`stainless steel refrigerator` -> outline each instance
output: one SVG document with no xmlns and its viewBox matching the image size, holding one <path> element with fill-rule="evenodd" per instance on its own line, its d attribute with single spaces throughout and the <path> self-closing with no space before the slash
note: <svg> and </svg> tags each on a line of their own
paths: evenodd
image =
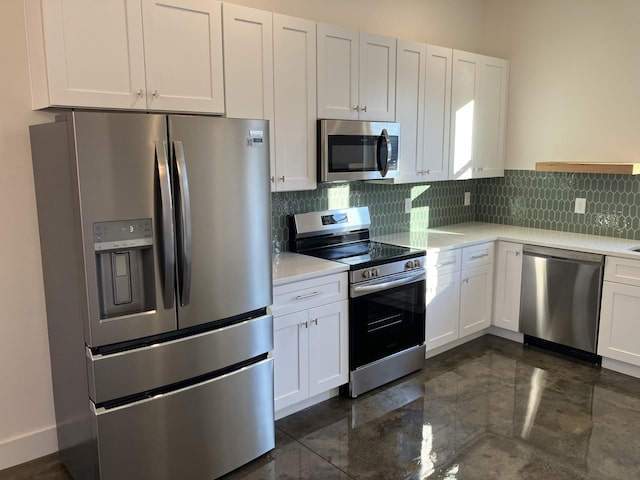
<svg viewBox="0 0 640 480">
<path fill-rule="evenodd" d="M 265 310 L 272 301 L 268 123 L 264 121 L 137 113 L 113 113 L 82 111 L 59 115 L 53 123 L 31 126 L 30 131 L 40 233 L 58 440 L 62 459 L 74 478 L 131 479 L 210 479 L 223 475 L 274 448 L 272 318 Z"/>
</svg>

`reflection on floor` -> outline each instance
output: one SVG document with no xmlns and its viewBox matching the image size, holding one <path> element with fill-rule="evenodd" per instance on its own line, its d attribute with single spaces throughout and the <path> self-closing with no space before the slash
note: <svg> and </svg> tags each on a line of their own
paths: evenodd
<svg viewBox="0 0 640 480">
<path fill-rule="evenodd" d="M 625 376 L 491 336 L 486 336 L 428 361 L 424 370 L 352 400 L 335 398 L 277 422 L 276 450 L 223 478 L 229 480 L 292 479 L 555 479 L 640 479 L 640 380 Z M 0 472 L 1 480 L 32 479 L 64 480 L 69 479 L 53 456 Z"/>
</svg>

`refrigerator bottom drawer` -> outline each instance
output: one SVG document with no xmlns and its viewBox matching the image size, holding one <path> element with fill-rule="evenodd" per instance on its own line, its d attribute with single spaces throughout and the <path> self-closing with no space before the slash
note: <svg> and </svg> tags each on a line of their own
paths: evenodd
<svg viewBox="0 0 640 480">
<path fill-rule="evenodd" d="M 151 479 L 160 480 L 181 478 L 210 480 L 226 473 L 275 448 L 273 377 L 273 358 L 268 359 L 216 378 L 176 391 L 112 409 L 96 409 L 94 419 L 98 445 L 101 480 Z"/>
</svg>

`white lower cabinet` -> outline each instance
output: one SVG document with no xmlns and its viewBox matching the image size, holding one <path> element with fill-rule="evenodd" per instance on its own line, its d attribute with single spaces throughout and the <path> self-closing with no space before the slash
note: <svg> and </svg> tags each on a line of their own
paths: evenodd
<svg viewBox="0 0 640 480">
<path fill-rule="evenodd" d="M 510 330 L 515 332 L 519 332 L 519 319 L 521 288 L 522 266 L 522 257 L 523 245 L 509 242 L 499 241 L 497 245 L 494 306 L 493 324 L 499 327 Z"/>
<path fill-rule="evenodd" d="M 597 353 L 604 357 L 628 363 L 640 367 L 640 318 L 637 314 L 640 310 L 640 261 L 607 257 L 605 264 L 605 272 L 603 285 L 598 344 Z"/>
<path fill-rule="evenodd" d="M 489 327 L 491 320 L 493 300 L 493 268 L 494 246 L 493 241 L 474 246 L 440 252 L 429 252 L 427 256 L 426 329 L 426 350 L 429 351 L 446 345 Z"/>
<path fill-rule="evenodd" d="M 347 278 L 345 273 L 322 277 L 280 286 L 274 287 L 274 303 L 272 310 L 274 317 L 274 390 L 276 411 L 289 407 L 339 386 L 348 382 L 348 321 Z"/>
</svg>

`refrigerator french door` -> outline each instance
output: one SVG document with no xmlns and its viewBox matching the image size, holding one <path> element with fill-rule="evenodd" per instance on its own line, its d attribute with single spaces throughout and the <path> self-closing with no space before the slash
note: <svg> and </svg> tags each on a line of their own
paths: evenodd
<svg viewBox="0 0 640 480">
<path fill-rule="evenodd" d="M 52 123 L 30 127 L 36 188 L 59 446 L 62 458 L 74 478 L 132 479 L 215 478 L 274 448 L 273 402 L 272 319 L 265 309 L 271 302 L 270 210 L 268 125 L 265 121 L 133 113 L 69 112 Z"/>
</svg>

